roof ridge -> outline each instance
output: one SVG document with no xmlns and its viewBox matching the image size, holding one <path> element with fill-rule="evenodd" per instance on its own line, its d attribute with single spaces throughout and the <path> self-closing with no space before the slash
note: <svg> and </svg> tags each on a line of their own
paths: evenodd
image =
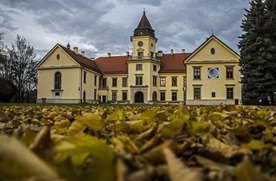
<svg viewBox="0 0 276 181">
<path fill-rule="evenodd" d="M 95 62 L 87 57 L 80 55 L 82 54 L 77 54 L 72 50 L 71 49 L 64 46 L 58 43 L 57 45 L 58 45 L 72 58 L 79 64 L 84 67 L 89 68 L 89 69 L 97 72 L 102 73 L 101 71 Z"/>
</svg>

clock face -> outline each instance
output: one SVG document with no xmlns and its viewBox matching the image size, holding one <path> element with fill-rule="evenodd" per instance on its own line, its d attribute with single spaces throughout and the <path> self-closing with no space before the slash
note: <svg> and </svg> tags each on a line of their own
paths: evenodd
<svg viewBox="0 0 276 181">
<path fill-rule="evenodd" d="M 141 41 L 139 41 L 138 44 L 139 47 L 142 47 L 143 46 L 143 42 Z"/>
<path fill-rule="evenodd" d="M 208 76 L 213 79 L 218 78 L 219 75 L 218 68 L 209 68 L 208 71 Z"/>
</svg>

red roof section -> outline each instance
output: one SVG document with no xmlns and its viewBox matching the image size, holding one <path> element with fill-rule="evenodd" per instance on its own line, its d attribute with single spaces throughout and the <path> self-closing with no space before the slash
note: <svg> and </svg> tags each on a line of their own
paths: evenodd
<svg viewBox="0 0 276 181">
<path fill-rule="evenodd" d="M 76 61 L 82 66 L 97 72 L 105 74 L 127 74 L 128 72 L 127 61 L 129 60 L 129 56 L 116 56 L 104 57 L 100 57 L 95 60 L 92 60 L 79 54 L 76 54 L 74 51 L 59 44 L 58 45 Z M 160 58 L 161 66 L 159 72 L 160 73 L 186 73 L 186 69 L 184 63 L 183 65 L 184 60 L 192 53 L 176 53 L 172 54 L 165 54 Z"/>
<path fill-rule="evenodd" d="M 95 62 L 103 74 L 126 74 L 128 73 L 127 62 L 129 58 L 129 56 L 112 56 L 108 57 L 100 57 L 95 60 Z"/>
<path fill-rule="evenodd" d="M 68 54 L 76 61 L 82 66 L 94 71 L 99 72 L 97 73 L 101 73 L 101 72 L 96 63 L 92 60 L 88 58 L 81 55 L 82 54 L 77 54 L 72 50 L 59 44 L 58 45 Z"/>
<path fill-rule="evenodd" d="M 159 73 L 186 73 L 186 68 L 184 64 L 184 60 L 192 53 L 176 53 L 172 54 L 164 54 L 162 58 L 160 58 L 161 63 L 161 67 Z"/>
</svg>

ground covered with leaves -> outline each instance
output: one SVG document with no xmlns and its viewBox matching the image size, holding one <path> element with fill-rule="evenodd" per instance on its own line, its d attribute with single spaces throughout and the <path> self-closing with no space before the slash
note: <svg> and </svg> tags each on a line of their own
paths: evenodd
<svg viewBox="0 0 276 181">
<path fill-rule="evenodd" d="M 41 180 L 59 180 L 132 181 L 162 180 L 167 181 L 266 181 L 276 180 L 276 110 L 272 108 L 249 106 L 212 106 L 208 107 L 186 106 L 88 106 L 73 105 L 69 106 L 45 105 L 6 106 L 1 105 L 0 112 L 0 180 L 24 180 L 28 181 Z"/>
</svg>

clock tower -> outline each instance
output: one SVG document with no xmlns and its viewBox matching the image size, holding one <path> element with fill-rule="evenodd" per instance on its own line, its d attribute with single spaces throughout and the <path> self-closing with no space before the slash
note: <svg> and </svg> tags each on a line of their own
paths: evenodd
<svg viewBox="0 0 276 181">
<path fill-rule="evenodd" d="M 133 55 L 129 58 L 128 62 L 128 78 L 130 86 L 130 103 L 154 103 L 157 98 L 157 92 L 159 92 L 158 83 L 157 85 L 158 72 L 160 68 L 160 60 L 156 56 L 156 47 L 157 39 L 155 36 L 155 32 L 149 22 L 146 15 L 145 11 L 144 11 L 141 19 L 137 27 L 134 31 L 133 37 L 132 35 L 131 38 Z"/>
<path fill-rule="evenodd" d="M 134 34 L 131 38 L 133 52 L 133 56 L 138 58 L 143 59 L 150 57 L 155 57 L 156 47 L 157 39 L 155 36 L 155 32 L 151 26 L 144 10 L 143 15 L 136 29 L 134 30 Z"/>
</svg>

